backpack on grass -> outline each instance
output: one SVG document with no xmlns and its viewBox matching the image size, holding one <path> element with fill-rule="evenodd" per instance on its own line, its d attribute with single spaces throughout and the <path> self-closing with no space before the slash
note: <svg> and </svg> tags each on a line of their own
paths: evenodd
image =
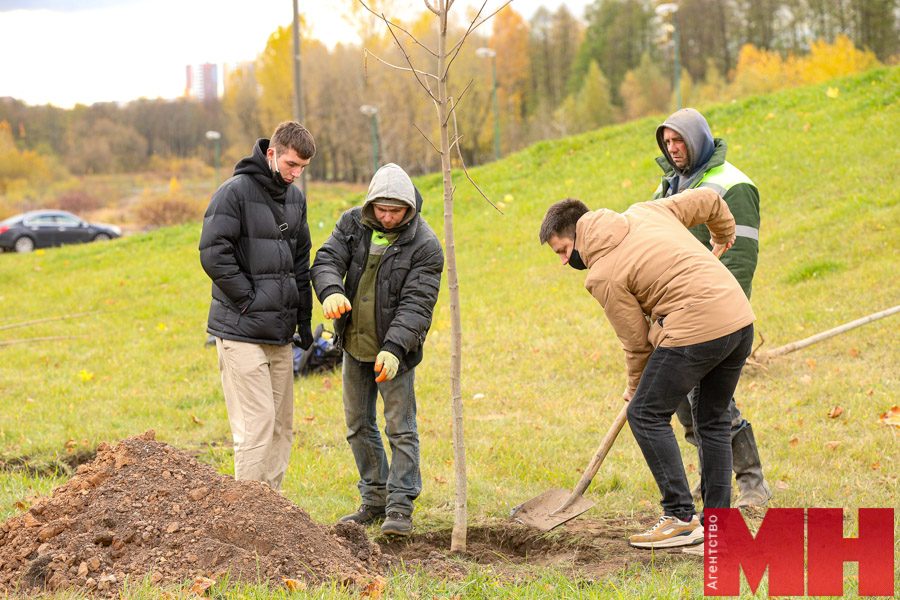
<svg viewBox="0 0 900 600">
<path fill-rule="evenodd" d="M 339 367 L 342 363 L 343 351 L 335 346 L 333 342 L 334 336 L 333 332 L 326 330 L 323 324 L 319 324 L 316 328 L 313 336 L 314 340 L 312 344 L 306 351 L 294 346 L 293 350 L 293 371 L 295 377 L 303 377 L 311 374 L 331 371 Z"/>
</svg>

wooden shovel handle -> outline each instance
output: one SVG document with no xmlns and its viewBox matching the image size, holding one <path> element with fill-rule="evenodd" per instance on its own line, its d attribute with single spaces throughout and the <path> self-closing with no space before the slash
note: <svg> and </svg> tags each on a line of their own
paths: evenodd
<svg viewBox="0 0 900 600">
<path fill-rule="evenodd" d="M 600 445 L 571 495 L 561 507 L 553 512 L 560 512 L 568 508 L 578 497 L 582 496 L 598 471 L 622 428 L 627 420 L 627 413 L 628 403 L 623 403 L 622 407 L 602 441 Z"/>
</svg>

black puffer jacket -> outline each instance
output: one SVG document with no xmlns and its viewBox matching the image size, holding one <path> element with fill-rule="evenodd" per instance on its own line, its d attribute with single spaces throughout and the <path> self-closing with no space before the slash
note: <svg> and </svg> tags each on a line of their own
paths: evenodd
<svg viewBox="0 0 900 600">
<path fill-rule="evenodd" d="M 422 197 L 415 189 L 416 215 L 409 223 L 401 226 L 399 236 L 383 256 L 377 273 L 375 306 L 376 336 L 379 346 L 400 359 L 400 373 L 413 368 L 423 359 L 423 344 L 432 320 L 433 310 L 437 300 L 444 261 L 441 245 L 432 229 L 420 216 Z M 312 279 L 318 298 L 322 301 L 333 293 L 341 293 L 349 298 L 353 298 L 366 264 L 373 230 L 362 223 L 362 207 L 357 207 L 347 211 L 342 215 L 330 237 L 317 252 L 312 268 Z M 353 314 L 352 310 L 334 322 L 337 344 Z"/>
<path fill-rule="evenodd" d="M 259 139 L 252 156 L 242 159 L 235 167 L 234 176 L 222 184 L 213 196 L 205 215 L 199 247 L 201 264 L 212 281 L 212 296 L 207 331 L 217 337 L 246 342 L 282 345 L 290 343 L 298 324 L 302 332 L 309 330 L 312 304 L 309 265 L 311 243 L 307 219 L 306 201 L 300 190 L 292 185 L 284 186 L 275 181 L 266 159 L 269 140 Z"/>
</svg>

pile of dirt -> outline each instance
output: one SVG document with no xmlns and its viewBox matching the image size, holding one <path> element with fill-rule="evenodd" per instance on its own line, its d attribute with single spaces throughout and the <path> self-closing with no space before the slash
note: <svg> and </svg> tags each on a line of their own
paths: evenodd
<svg viewBox="0 0 900 600">
<path fill-rule="evenodd" d="M 126 576 L 133 581 L 149 576 L 156 585 L 177 584 L 197 578 L 217 579 L 227 572 L 231 581 L 266 582 L 290 586 L 336 581 L 363 589 L 375 582 L 385 566 L 378 545 L 369 542 L 363 529 L 353 524 L 327 527 L 312 522 L 306 512 L 260 482 L 237 481 L 221 475 L 184 452 L 154 440 L 152 431 L 113 446 L 100 444 L 94 461 L 78 466 L 75 476 L 49 496 L 34 503 L 27 512 L 0 524 L 0 592 L 28 592 L 77 588 L 103 596 L 116 596 Z"/>
</svg>

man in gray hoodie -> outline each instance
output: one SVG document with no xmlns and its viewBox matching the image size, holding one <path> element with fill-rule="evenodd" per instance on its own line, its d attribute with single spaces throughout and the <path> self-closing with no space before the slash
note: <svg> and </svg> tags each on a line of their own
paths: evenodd
<svg viewBox="0 0 900 600">
<path fill-rule="evenodd" d="M 656 128 L 657 142 L 662 154 L 656 161 L 665 173 L 654 195 L 655 199 L 668 197 L 691 188 L 710 188 L 723 197 L 736 222 L 736 237 L 734 246 L 720 259 L 738 282 L 749 300 L 751 294 L 753 277 L 757 264 L 759 245 L 760 207 L 759 192 L 752 180 L 725 159 L 727 148 L 725 141 L 714 137 L 706 120 L 701 113 L 692 108 L 686 108 L 677 111 Z M 733 467 L 738 485 L 739 495 L 735 505 L 739 507 L 764 505 L 772 495 L 764 479 L 759 453 L 751 424 L 743 417 L 732 398 L 729 408 L 732 424 Z M 686 399 L 676 413 L 685 430 L 685 437 L 691 444 L 696 445 L 695 430 L 688 399 Z M 701 226 L 690 228 L 691 233 L 708 248 L 712 248 L 708 228 Z M 696 389 L 688 398 L 695 397 Z"/>
<path fill-rule="evenodd" d="M 408 175 L 398 166 L 390 162 L 378 169 L 371 181 L 364 204 L 343 213 L 329 238 L 317 253 L 311 271 L 313 285 L 327 318 L 335 319 L 336 344 L 343 348 L 343 400 L 348 431 L 347 437 L 360 475 L 358 486 L 363 502 L 358 510 L 340 519 L 366 525 L 384 519 L 381 529 L 384 534 L 409 535 L 412 530 L 413 503 L 421 491 L 419 444 L 416 421 L 414 370 L 423 358 L 423 346 L 437 300 L 443 266 L 443 251 L 435 234 L 421 216 L 422 199 Z M 392 450 L 389 463 L 376 421 L 376 400 L 380 391 L 384 404 L 385 430 Z"/>
</svg>

